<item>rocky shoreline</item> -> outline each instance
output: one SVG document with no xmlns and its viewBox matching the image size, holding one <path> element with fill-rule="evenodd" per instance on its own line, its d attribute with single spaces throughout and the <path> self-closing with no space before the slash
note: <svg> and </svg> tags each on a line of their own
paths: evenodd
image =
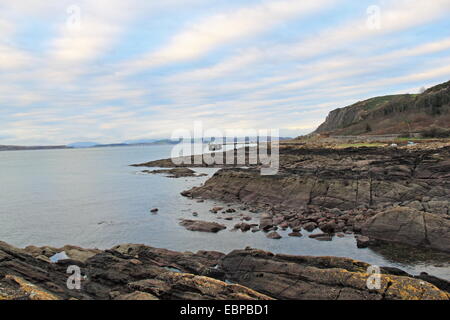
<svg viewBox="0 0 450 320">
<path fill-rule="evenodd" d="M 243 223 L 236 225 L 236 229 L 268 232 L 276 239 L 274 233 L 279 228 L 292 230 L 292 236 L 298 236 L 298 232 L 304 229 L 308 231 L 319 229 L 323 232 L 323 237 L 317 240 L 328 240 L 335 234 L 356 233 L 359 246 L 366 247 L 379 241 L 388 241 L 437 250 L 450 253 L 450 144 L 443 144 L 398 148 L 381 147 L 340 149 L 329 147 L 313 147 L 302 144 L 297 145 L 292 143 L 281 143 L 280 150 L 280 169 L 278 174 L 273 176 L 261 176 L 258 165 L 242 168 L 234 167 L 222 168 L 202 185 L 182 192 L 183 196 L 195 199 L 211 199 L 241 205 L 245 209 L 260 214 L 259 228 Z M 171 159 L 164 159 L 135 166 L 169 166 Z"/>
<path fill-rule="evenodd" d="M 123 244 L 104 251 L 86 249 L 70 246 L 62 248 L 39 247 L 16 248 L 0 241 L 0 300 L 58 300 L 62 299 L 141 300 L 179 299 L 205 300 L 212 299 L 253 300 L 286 299 L 363 300 L 450 300 L 449 282 L 428 275 L 412 276 L 396 268 L 381 268 L 380 287 L 368 289 L 367 282 L 370 275 L 368 271 L 369 264 L 347 258 L 327 257 L 294 256 L 271 253 L 255 249 L 235 250 L 228 254 L 210 251 L 188 252 L 178 252 L 134 244 Z M 78 266 L 81 273 L 80 289 L 69 289 L 67 285 L 70 274 L 67 273 L 68 267 Z M 64 259 L 52 262 L 53 255 L 64 252 Z"/>
<path fill-rule="evenodd" d="M 355 235 L 359 248 L 376 246 L 383 242 L 406 245 L 413 256 L 417 247 L 446 254 L 450 252 L 450 145 L 428 148 L 355 148 L 339 149 L 308 146 L 291 142 L 280 144 L 280 172 L 274 176 L 260 176 L 260 165 L 251 165 L 247 168 L 229 167 L 220 169 L 202 185 L 182 192 L 183 196 L 202 202 L 209 199 L 229 203 L 223 207 L 212 207 L 210 214 L 225 220 L 240 219 L 232 231 L 239 232 L 263 232 L 274 241 L 280 238 L 279 230 L 288 230 L 290 237 L 301 237 L 303 231 L 321 230 L 308 236 L 321 241 L 330 241 L 336 236 Z M 450 300 L 450 282 L 428 274 L 412 275 L 394 267 L 381 267 L 380 287 L 369 289 L 367 282 L 370 276 L 368 263 L 347 258 L 302 256 L 276 254 L 256 249 L 235 250 L 227 254 L 215 251 L 179 252 L 136 244 L 119 245 L 108 250 L 87 249 L 71 246 L 60 248 L 30 246 L 21 250 L 0 241 L 0 300 L 20 299 L 43 300 L 76 299 L 128 300 L 193 299 L 222 299 L 253 300 L 275 299 L 380 300 Z M 186 167 L 201 167 L 205 165 L 182 165 L 183 170 L 172 164 L 170 158 L 134 166 L 176 168 L 149 173 L 170 174 L 174 177 L 197 176 L 193 170 L 185 170 Z M 207 221 L 183 219 L 179 225 L 193 232 L 223 232 L 225 225 Z M 77 266 L 81 272 L 81 289 L 68 289 L 69 266 Z M 236 212 L 233 206 L 238 206 L 241 213 Z"/>
</svg>

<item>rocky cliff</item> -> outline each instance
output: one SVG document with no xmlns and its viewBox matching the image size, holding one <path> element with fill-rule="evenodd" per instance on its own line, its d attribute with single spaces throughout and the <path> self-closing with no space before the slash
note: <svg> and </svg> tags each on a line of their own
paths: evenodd
<svg viewBox="0 0 450 320">
<path fill-rule="evenodd" d="M 410 94 L 386 96 L 378 97 L 358 102 L 353 105 L 331 111 L 323 124 L 319 126 L 315 133 L 339 135 L 382 134 L 394 134 L 415 132 L 419 132 L 432 126 L 446 128 L 450 128 L 450 81 L 433 87 L 420 94 Z"/>
</svg>

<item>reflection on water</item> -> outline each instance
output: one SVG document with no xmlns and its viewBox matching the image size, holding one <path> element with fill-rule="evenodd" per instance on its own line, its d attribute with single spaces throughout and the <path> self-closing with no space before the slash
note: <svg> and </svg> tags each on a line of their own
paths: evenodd
<svg viewBox="0 0 450 320">
<path fill-rule="evenodd" d="M 248 246 L 278 253 L 301 255 L 322 255 L 348 257 L 383 266 L 393 266 L 415 274 L 425 271 L 434 275 L 450 279 L 448 260 L 437 260 L 415 253 L 409 257 L 403 253 L 412 250 L 358 249 L 354 238 L 351 234 L 341 238 L 336 237 L 329 243 L 308 238 L 308 232 L 302 231 L 303 238 L 288 237 L 289 230 L 279 232 L 283 238 L 279 240 L 267 239 L 264 233 L 232 231 L 234 225 L 239 222 L 239 214 L 243 213 L 252 217 L 251 223 L 257 223 L 258 216 L 247 211 L 230 214 L 213 214 L 208 210 L 215 206 L 224 204 L 212 201 L 198 202 L 181 196 L 180 192 L 205 182 L 208 177 L 179 178 L 175 179 L 153 174 L 149 175 L 140 174 L 141 168 L 129 167 L 133 163 L 137 163 L 169 157 L 172 146 L 140 146 L 88 149 L 0 152 L 1 183 L 0 188 L 0 240 L 22 247 L 29 245 L 49 245 L 59 247 L 69 244 L 85 247 L 109 248 L 121 243 L 141 243 L 156 247 L 182 251 L 215 250 L 227 253 L 234 249 L 241 249 Z M 227 229 L 215 234 L 191 232 L 178 225 L 180 217 L 216 221 L 227 225 Z M 217 169 L 196 169 L 196 171 L 212 175 Z M 150 213 L 150 208 L 160 208 L 157 214 Z M 233 216 L 233 221 L 224 220 L 224 216 Z M 198 213 L 198 217 L 193 217 L 194 212 Z"/>
</svg>

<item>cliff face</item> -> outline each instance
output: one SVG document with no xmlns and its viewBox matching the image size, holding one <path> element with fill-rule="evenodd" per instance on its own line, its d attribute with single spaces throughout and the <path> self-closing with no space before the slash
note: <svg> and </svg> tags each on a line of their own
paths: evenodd
<svg viewBox="0 0 450 320">
<path fill-rule="evenodd" d="M 409 94 L 378 97 L 355 103 L 353 105 L 331 111 L 323 124 L 319 126 L 315 133 L 323 133 L 337 135 L 383 134 L 392 134 L 413 132 L 417 132 L 433 126 L 448 128 L 450 121 L 450 81 L 433 87 L 420 94 Z"/>
</svg>

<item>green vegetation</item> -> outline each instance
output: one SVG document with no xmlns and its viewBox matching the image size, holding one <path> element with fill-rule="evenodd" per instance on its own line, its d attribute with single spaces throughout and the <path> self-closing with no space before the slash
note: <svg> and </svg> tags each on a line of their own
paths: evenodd
<svg viewBox="0 0 450 320">
<path fill-rule="evenodd" d="M 340 144 L 335 147 L 338 148 L 343 148 L 343 149 L 347 148 L 351 148 L 370 147 L 382 147 L 386 146 L 386 143 L 348 143 L 344 144 Z"/>
<path fill-rule="evenodd" d="M 362 102 L 356 104 L 362 104 L 364 110 L 368 111 L 376 108 L 383 105 L 383 104 L 388 103 L 392 101 L 404 98 L 410 98 L 411 95 L 407 94 L 404 94 L 400 95 L 392 95 L 377 97 L 372 98 Z"/>
</svg>

